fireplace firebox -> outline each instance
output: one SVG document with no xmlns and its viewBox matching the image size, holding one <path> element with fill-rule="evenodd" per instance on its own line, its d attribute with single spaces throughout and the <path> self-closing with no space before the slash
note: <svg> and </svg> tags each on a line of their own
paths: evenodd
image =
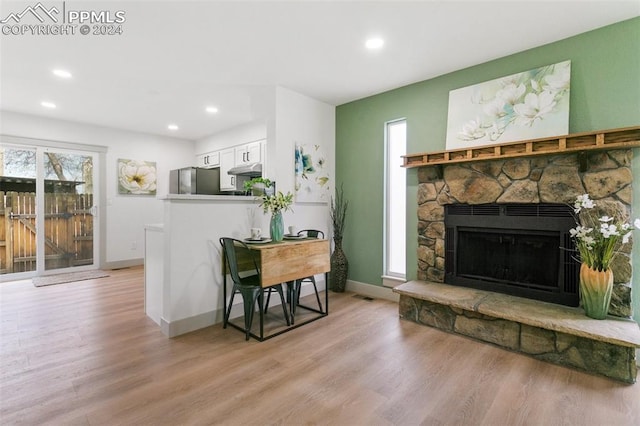
<svg viewBox="0 0 640 426">
<path fill-rule="evenodd" d="M 562 204 L 505 204 L 494 203 L 478 205 L 454 204 L 445 206 L 445 283 L 481 289 L 570 306 L 579 306 L 578 286 L 579 264 L 575 258 L 575 250 L 569 231 L 575 224 L 572 207 Z"/>
</svg>

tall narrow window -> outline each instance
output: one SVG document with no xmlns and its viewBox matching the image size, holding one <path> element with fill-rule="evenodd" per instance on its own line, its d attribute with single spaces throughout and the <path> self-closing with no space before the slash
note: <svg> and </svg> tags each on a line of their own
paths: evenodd
<svg viewBox="0 0 640 426">
<path fill-rule="evenodd" d="M 385 134 L 385 168 L 385 273 L 386 278 L 404 279 L 406 274 L 406 174 L 405 169 L 401 167 L 402 161 L 401 156 L 406 154 L 406 120 L 402 119 L 386 123 Z"/>
</svg>

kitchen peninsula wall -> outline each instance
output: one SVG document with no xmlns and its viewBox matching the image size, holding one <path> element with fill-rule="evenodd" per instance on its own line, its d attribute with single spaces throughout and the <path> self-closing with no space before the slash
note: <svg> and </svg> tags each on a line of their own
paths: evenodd
<svg viewBox="0 0 640 426">
<path fill-rule="evenodd" d="M 147 226 L 147 235 L 156 242 L 152 246 L 162 245 L 162 249 L 149 252 L 144 265 L 162 265 L 160 269 L 151 270 L 147 284 L 153 296 L 147 300 L 158 305 L 147 310 L 168 337 L 172 337 L 220 322 L 222 317 L 221 256 L 218 239 L 223 236 L 246 238 L 251 227 L 260 226 L 268 234 L 269 216 L 264 214 L 252 196 L 182 196 L 170 195 L 163 198 L 164 210 L 162 223 Z M 323 148 L 329 175 L 330 194 L 335 188 L 335 107 L 281 87 L 275 87 L 268 98 L 269 111 L 253 121 L 196 141 L 192 162 L 199 154 L 266 138 L 266 160 L 263 164 L 263 176 L 275 180 L 279 191 L 295 193 L 294 150 L 296 144 L 319 145 Z M 297 203 L 294 196 L 293 211 L 284 213 L 285 225 L 294 225 L 299 229 L 321 229 L 330 240 L 331 233 L 328 203 Z M 151 259 L 154 255 L 162 258 Z M 320 275 L 317 279 L 323 284 Z"/>
</svg>

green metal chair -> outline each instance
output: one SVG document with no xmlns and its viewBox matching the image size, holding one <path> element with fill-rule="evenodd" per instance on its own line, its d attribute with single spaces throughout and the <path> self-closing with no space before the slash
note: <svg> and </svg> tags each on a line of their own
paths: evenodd
<svg viewBox="0 0 640 426">
<path fill-rule="evenodd" d="M 239 273 L 237 256 L 236 251 L 236 245 L 243 247 L 249 250 L 248 246 L 243 242 L 232 238 L 224 237 L 219 240 L 222 246 L 233 284 L 230 300 L 227 308 L 223 315 L 223 328 L 226 328 L 229 323 L 229 318 L 233 304 L 234 297 L 236 293 L 240 293 L 243 298 L 244 312 L 244 330 L 247 341 L 250 337 L 250 332 L 254 314 L 256 301 L 259 302 L 261 321 L 262 325 L 262 307 L 264 303 L 264 293 L 266 290 L 269 294 L 273 291 L 279 292 L 287 325 L 290 325 L 289 317 L 285 305 L 286 306 L 282 285 L 280 284 L 264 288 L 260 286 L 260 271 L 254 255 L 250 251 L 255 271 L 255 273 L 247 276 L 241 277 Z"/>
<path fill-rule="evenodd" d="M 322 306 L 316 283 L 314 276 L 310 276 L 302 279 L 296 280 L 295 284 L 296 286 L 296 290 L 295 292 L 297 296 L 296 305 L 299 305 L 299 301 L 302 283 L 305 281 L 311 282 L 314 288 L 315 293 L 319 311 L 322 312 Z M 311 229 L 306 229 L 298 232 L 298 236 L 305 236 L 308 238 L 319 238 L 324 239 L 324 232 L 319 230 Z M 293 310 L 295 313 L 295 306 Z M 327 283 L 324 284 L 327 285 Z"/>
</svg>

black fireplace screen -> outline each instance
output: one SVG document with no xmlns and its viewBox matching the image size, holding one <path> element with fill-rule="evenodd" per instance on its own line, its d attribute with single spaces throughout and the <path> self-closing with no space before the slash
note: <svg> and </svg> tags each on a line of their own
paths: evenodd
<svg viewBox="0 0 640 426">
<path fill-rule="evenodd" d="M 568 232 L 575 224 L 570 206 L 554 204 L 488 204 L 479 206 L 461 205 L 450 205 L 445 208 L 445 282 L 452 284 L 500 292 L 572 306 L 578 306 L 577 280 L 579 265 L 574 256 L 572 242 Z"/>
<path fill-rule="evenodd" d="M 511 232 L 491 232 L 460 229 L 458 233 L 458 241 L 459 247 L 457 261 L 458 275 L 470 278 L 495 280 L 516 285 L 544 287 L 556 287 L 559 258 L 558 235 L 541 235 L 526 233 L 522 234 Z"/>
</svg>

